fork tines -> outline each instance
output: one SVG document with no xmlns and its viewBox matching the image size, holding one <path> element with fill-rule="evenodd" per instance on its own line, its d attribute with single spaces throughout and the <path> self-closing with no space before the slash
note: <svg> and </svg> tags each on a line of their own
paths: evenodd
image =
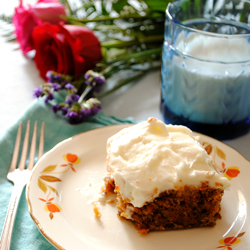
<svg viewBox="0 0 250 250">
<path fill-rule="evenodd" d="M 26 130 L 23 145 L 21 156 L 19 164 L 19 170 L 24 170 L 27 157 L 27 155 L 29 142 L 30 126 L 30 121 L 28 121 L 26 126 Z M 33 133 L 31 142 L 29 159 L 29 163 L 27 169 L 31 170 L 33 168 L 34 164 L 35 155 L 36 149 L 37 126 L 37 120 L 34 125 Z M 22 122 L 20 122 L 18 130 L 14 149 L 13 156 L 11 164 L 10 171 L 15 169 L 17 165 L 18 156 L 20 145 L 21 140 Z M 44 132 L 45 126 L 43 121 L 40 134 L 40 139 L 37 159 L 38 159 L 43 155 L 44 141 Z"/>
</svg>

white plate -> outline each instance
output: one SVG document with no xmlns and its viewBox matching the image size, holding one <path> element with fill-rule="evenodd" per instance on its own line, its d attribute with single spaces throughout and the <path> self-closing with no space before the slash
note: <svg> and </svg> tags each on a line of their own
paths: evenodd
<svg viewBox="0 0 250 250">
<path fill-rule="evenodd" d="M 93 201 L 98 195 L 103 184 L 103 177 L 107 174 L 105 165 L 106 155 L 106 142 L 109 137 L 128 125 L 114 125 L 85 132 L 63 141 L 42 157 L 35 167 L 27 188 L 26 196 L 30 214 L 40 231 L 48 241 L 59 249 L 79 249 L 138 250 L 161 249 L 180 250 L 207 250 L 220 249 L 231 250 L 250 250 L 250 228 L 249 212 L 250 194 L 249 190 L 250 162 L 239 153 L 227 145 L 209 137 L 201 135 L 208 152 L 213 156 L 217 167 L 226 175 L 233 176 L 230 190 L 225 192 L 222 202 L 222 219 L 218 221 L 215 227 L 200 228 L 174 231 L 152 232 L 146 235 L 140 235 L 130 221 L 120 220 L 117 216 L 117 210 L 115 204 L 99 203 L 101 218 L 95 218 L 93 210 Z M 231 237 L 237 237 L 230 242 Z M 64 158 L 68 154 L 72 157 Z"/>
</svg>

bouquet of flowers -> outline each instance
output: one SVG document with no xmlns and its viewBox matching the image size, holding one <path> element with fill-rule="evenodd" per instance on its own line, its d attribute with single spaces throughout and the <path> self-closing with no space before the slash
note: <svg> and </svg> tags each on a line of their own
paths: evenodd
<svg viewBox="0 0 250 250">
<path fill-rule="evenodd" d="M 43 98 L 46 103 L 51 103 L 53 112 L 58 113 L 67 118 L 71 124 L 85 121 L 88 117 L 96 114 L 101 108 L 100 98 L 143 76 L 147 72 L 160 68 L 162 48 L 164 33 L 165 11 L 169 0 L 61 0 L 39 0 L 33 5 L 26 5 L 20 0 L 20 6 L 16 8 L 13 16 L 14 32 L 16 38 L 24 55 L 29 56 L 34 55 L 34 61 L 41 77 L 46 81 L 43 85 L 35 88 L 34 97 Z M 126 77 L 121 78 L 110 87 L 107 79 L 120 72 L 127 72 Z"/>
</svg>

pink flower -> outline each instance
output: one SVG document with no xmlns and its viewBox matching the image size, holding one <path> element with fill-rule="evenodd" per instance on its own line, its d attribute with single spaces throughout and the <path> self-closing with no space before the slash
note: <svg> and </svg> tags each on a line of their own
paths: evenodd
<svg viewBox="0 0 250 250">
<path fill-rule="evenodd" d="M 48 3 L 50 2 L 42 2 L 40 1 L 39 3 L 34 5 L 35 6 L 31 6 L 31 12 L 38 18 L 43 22 L 49 22 L 52 24 L 57 24 L 62 21 L 65 22 L 65 21 L 62 16 L 66 16 L 64 6 L 58 3 L 54 2 Z"/>
<path fill-rule="evenodd" d="M 46 3 L 54 3 L 52 2 L 56 3 L 59 3 L 59 0 L 38 0 L 37 3 L 43 3 L 41 2 Z"/>
<path fill-rule="evenodd" d="M 16 37 L 20 45 L 20 47 L 24 54 L 25 55 L 30 51 L 34 49 L 33 45 L 32 36 L 32 32 L 34 27 L 40 25 L 44 22 L 48 22 L 52 24 L 58 24 L 60 21 L 65 23 L 65 19 L 66 13 L 63 5 L 56 0 L 39 0 L 35 5 L 31 5 L 23 6 L 23 2 L 24 1 L 20 0 L 20 6 L 15 9 L 15 13 L 13 16 L 13 23 L 15 27 L 15 31 Z"/>
</svg>

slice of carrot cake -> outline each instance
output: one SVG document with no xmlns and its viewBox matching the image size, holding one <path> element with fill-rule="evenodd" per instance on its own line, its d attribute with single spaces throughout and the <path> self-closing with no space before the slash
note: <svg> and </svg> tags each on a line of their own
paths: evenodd
<svg viewBox="0 0 250 250">
<path fill-rule="evenodd" d="M 110 178 L 105 178 L 106 190 L 114 190 L 117 196 L 117 204 L 119 217 L 131 220 L 140 233 L 144 233 L 155 230 L 168 230 L 209 226 L 215 226 L 216 220 L 221 218 L 220 212 L 221 208 L 221 200 L 225 189 L 231 185 L 228 179 L 217 173 L 213 167 L 212 161 L 200 142 L 200 138 L 194 135 L 191 130 L 183 126 L 166 125 L 161 121 L 155 118 L 149 118 L 148 121 L 123 129 L 108 140 L 107 147 L 107 166 L 110 174 Z"/>
</svg>

